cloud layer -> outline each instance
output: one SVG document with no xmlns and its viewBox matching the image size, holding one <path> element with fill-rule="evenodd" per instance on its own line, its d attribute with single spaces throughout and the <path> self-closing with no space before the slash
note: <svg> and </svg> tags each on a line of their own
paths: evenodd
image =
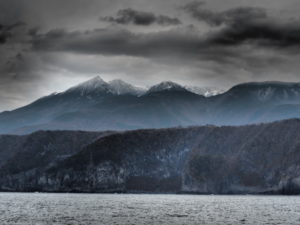
<svg viewBox="0 0 300 225">
<path fill-rule="evenodd" d="M 118 11 L 116 17 L 111 16 L 101 17 L 100 19 L 104 21 L 120 24 L 131 24 L 143 26 L 148 26 L 152 24 L 156 24 L 165 26 L 172 25 L 176 25 L 181 24 L 181 21 L 177 18 L 173 18 L 163 15 L 155 15 L 155 14 L 151 12 L 139 11 L 129 8 L 125 9 L 123 9 Z"/>
<path fill-rule="evenodd" d="M 266 18 L 267 16 L 266 10 L 264 8 L 256 7 L 240 7 L 234 8 L 219 12 L 209 10 L 205 8 L 205 2 L 201 1 L 193 1 L 183 6 L 182 9 L 188 13 L 197 20 L 205 22 L 212 26 L 219 26 L 224 24 L 229 25 L 238 25 L 238 24 L 242 25 L 249 22 L 253 21 L 257 21 L 257 20 Z"/>
</svg>

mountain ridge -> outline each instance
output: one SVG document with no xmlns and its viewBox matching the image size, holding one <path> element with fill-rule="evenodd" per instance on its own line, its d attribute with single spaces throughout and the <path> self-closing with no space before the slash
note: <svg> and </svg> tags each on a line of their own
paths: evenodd
<svg viewBox="0 0 300 225">
<path fill-rule="evenodd" d="M 194 93 L 185 87 L 173 82 L 162 82 L 142 93 L 133 86 L 120 80 L 108 82 L 103 81 L 100 77 L 96 77 L 63 92 L 50 95 L 39 99 L 28 105 L 9 112 L 0 113 L 0 133 L 26 134 L 38 130 L 89 130 L 93 131 L 116 130 L 128 130 L 146 128 L 157 128 L 211 124 L 220 125 L 240 125 L 253 123 L 266 122 L 291 118 L 300 118 L 300 85 L 296 83 L 281 83 L 277 82 L 249 83 L 234 86 L 226 92 L 214 96 L 206 97 Z"/>
</svg>

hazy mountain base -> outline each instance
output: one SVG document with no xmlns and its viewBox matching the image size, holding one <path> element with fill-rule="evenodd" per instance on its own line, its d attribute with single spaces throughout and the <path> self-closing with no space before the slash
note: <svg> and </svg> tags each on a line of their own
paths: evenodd
<svg viewBox="0 0 300 225">
<path fill-rule="evenodd" d="M 213 126 L 151 130 L 140 130 L 107 134 L 83 132 L 38 132 L 28 136 L 9 136 L 17 141 L 22 139 L 24 143 L 30 143 L 24 151 L 24 144 L 20 144 L 6 163 L 2 163 L 0 185 L 1 191 L 40 191 L 63 192 L 146 192 L 157 193 L 161 192 L 182 193 L 247 194 L 300 194 L 300 120 L 289 120 L 267 124 L 253 125 L 237 127 L 217 127 Z M 11 142 L 4 141 L 1 136 L 1 153 L 11 147 Z M 71 154 L 62 158 L 61 149 L 66 150 Z M 64 148 L 59 147 L 63 143 Z M 98 136 L 97 141 L 94 136 Z"/>
</svg>

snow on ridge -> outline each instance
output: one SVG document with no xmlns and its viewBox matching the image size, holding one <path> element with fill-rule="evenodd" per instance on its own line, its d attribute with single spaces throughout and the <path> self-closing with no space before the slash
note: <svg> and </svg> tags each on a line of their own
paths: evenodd
<svg viewBox="0 0 300 225">
<path fill-rule="evenodd" d="M 97 76 L 93 78 L 89 80 L 88 80 L 66 90 L 66 93 L 71 92 L 80 92 L 81 97 L 82 96 L 87 95 L 91 93 L 109 92 L 109 84 L 103 80 L 100 76 Z"/>
<path fill-rule="evenodd" d="M 80 92 L 81 96 L 89 95 L 93 93 L 99 94 L 103 93 L 117 95 L 121 95 L 128 94 L 138 96 L 148 93 L 172 90 L 179 91 L 188 91 L 200 95 L 207 97 L 217 95 L 223 93 L 224 91 L 220 89 L 211 87 L 183 86 L 174 82 L 170 81 L 164 81 L 152 86 L 149 88 L 143 88 L 137 87 L 120 79 L 115 79 L 107 82 L 103 80 L 99 75 L 66 90 L 65 92 Z"/>
<path fill-rule="evenodd" d="M 109 82 L 104 81 L 100 76 L 97 76 L 93 78 L 77 85 L 68 89 L 66 92 L 70 92 L 79 91 L 81 96 L 87 95 L 93 93 L 104 93 L 109 94 L 120 95 L 125 94 L 140 95 L 146 91 L 142 88 L 136 87 L 119 79 L 109 81 Z"/>
<path fill-rule="evenodd" d="M 142 88 L 137 87 L 123 81 L 124 80 L 119 79 L 115 79 L 108 82 L 110 86 L 111 92 L 118 95 L 127 94 L 140 95 L 147 91 Z"/>
<path fill-rule="evenodd" d="M 170 81 L 164 81 L 160 83 L 149 88 L 147 92 L 147 93 L 158 92 L 168 90 L 175 90 L 182 91 L 186 91 L 188 90 L 184 87 L 174 82 Z"/>
<path fill-rule="evenodd" d="M 221 94 L 225 92 L 225 90 L 217 88 L 218 87 L 206 87 L 190 86 L 185 86 L 186 89 L 196 94 L 201 95 L 207 97 L 213 96 Z"/>
</svg>

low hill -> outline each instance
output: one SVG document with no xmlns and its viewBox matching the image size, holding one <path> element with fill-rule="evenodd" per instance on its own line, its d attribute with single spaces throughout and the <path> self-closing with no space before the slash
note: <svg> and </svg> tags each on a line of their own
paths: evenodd
<svg viewBox="0 0 300 225">
<path fill-rule="evenodd" d="M 2 162 L 0 181 L 0 190 L 23 191 L 87 192 L 152 192 L 233 194 L 300 194 L 300 120 L 293 119 L 273 123 L 242 126 L 209 126 L 182 128 L 135 130 L 135 131 L 105 133 L 106 134 L 78 132 L 73 133 L 56 131 L 36 133 L 28 140 L 28 136 L 18 136 L 24 141 L 30 143 L 26 151 L 22 149 L 22 145 L 15 146 L 7 139 L 5 152 L 10 148 L 16 148 L 16 154 L 12 154 L 6 163 Z M 43 160 L 43 154 L 47 154 L 47 161 Z M 63 153 L 64 149 L 68 149 L 68 154 Z M 45 142 L 44 137 L 52 142 Z"/>
</svg>

